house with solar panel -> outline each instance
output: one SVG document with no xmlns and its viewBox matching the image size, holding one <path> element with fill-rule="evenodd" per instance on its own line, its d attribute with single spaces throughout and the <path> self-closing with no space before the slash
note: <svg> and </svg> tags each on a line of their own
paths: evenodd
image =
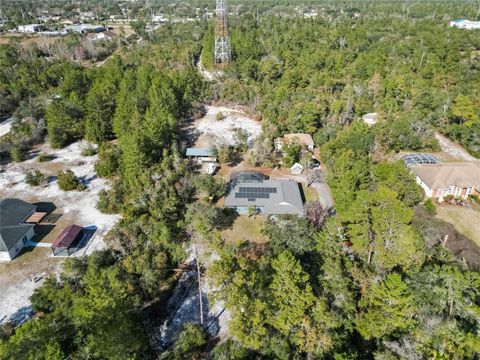
<svg viewBox="0 0 480 360">
<path fill-rule="evenodd" d="M 472 195 L 480 196 L 480 164 L 477 162 L 461 162 L 459 163 L 421 164 L 414 165 L 410 168 L 415 175 L 417 183 L 422 187 L 427 197 L 435 199 L 442 202 L 446 196 L 465 199 Z"/>
<path fill-rule="evenodd" d="M 411 153 L 413 154 L 408 154 L 403 156 L 402 158 L 408 168 L 410 168 L 415 165 L 435 164 L 439 163 L 438 159 L 434 156 L 429 154 L 419 153 Z"/>
<path fill-rule="evenodd" d="M 258 172 L 252 171 L 241 171 L 232 174 L 231 180 L 225 197 L 224 206 L 228 208 L 232 208 L 241 214 L 247 214 L 250 207 L 255 206 L 258 213 L 269 215 L 273 215 L 292 214 L 300 216 L 304 216 L 304 206 L 298 182 L 293 181 L 277 180 L 271 180 L 266 176 Z"/>
</svg>

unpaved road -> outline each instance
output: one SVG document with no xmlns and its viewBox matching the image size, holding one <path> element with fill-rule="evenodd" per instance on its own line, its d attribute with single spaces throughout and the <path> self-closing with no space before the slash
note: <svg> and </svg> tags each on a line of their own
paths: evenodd
<svg viewBox="0 0 480 360">
<path fill-rule="evenodd" d="M 439 143 L 443 151 L 453 157 L 457 160 L 464 161 L 476 161 L 477 159 L 473 156 L 468 153 L 464 148 L 442 135 L 436 132 L 435 136 Z"/>
</svg>

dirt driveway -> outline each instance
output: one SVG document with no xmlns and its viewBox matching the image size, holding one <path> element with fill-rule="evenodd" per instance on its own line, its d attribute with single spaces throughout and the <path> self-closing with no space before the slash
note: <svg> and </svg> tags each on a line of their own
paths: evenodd
<svg viewBox="0 0 480 360">
<path fill-rule="evenodd" d="M 478 160 L 473 156 L 468 153 L 464 148 L 442 135 L 436 132 L 435 136 L 439 143 L 442 149 L 442 151 L 448 154 L 458 161 L 474 161 Z"/>
</svg>

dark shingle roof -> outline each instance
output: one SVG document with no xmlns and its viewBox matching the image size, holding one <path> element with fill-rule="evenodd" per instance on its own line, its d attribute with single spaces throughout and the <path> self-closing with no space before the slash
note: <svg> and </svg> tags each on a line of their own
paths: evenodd
<svg viewBox="0 0 480 360">
<path fill-rule="evenodd" d="M 0 201 L 0 251 L 8 251 L 35 225 L 31 224 L 25 224 L 22 222 L 35 211 L 36 207 L 33 205 L 18 199 L 7 198 Z"/>
<path fill-rule="evenodd" d="M 0 227 L 0 251 L 4 252 L 9 250 L 14 247 L 16 243 L 22 239 L 34 225 L 32 224 L 21 224 L 19 225 L 3 227 Z"/>
<path fill-rule="evenodd" d="M 7 226 L 17 225 L 21 223 L 30 215 L 35 211 L 36 208 L 37 207 L 22 200 L 10 198 L 6 198 L 0 201 L 0 227 Z"/>
</svg>

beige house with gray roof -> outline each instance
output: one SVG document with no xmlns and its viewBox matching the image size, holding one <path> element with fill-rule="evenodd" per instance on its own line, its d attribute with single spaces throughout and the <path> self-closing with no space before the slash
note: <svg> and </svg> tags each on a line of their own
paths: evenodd
<svg viewBox="0 0 480 360">
<path fill-rule="evenodd" d="M 470 195 L 480 195 L 480 162 L 463 162 L 461 163 L 448 163 L 413 165 L 411 169 L 416 176 L 416 181 L 423 189 L 427 197 L 437 199 L 442 202 L 445 197 L 450 195 L 459 198 L 466 198 Z"/>
</svg>

